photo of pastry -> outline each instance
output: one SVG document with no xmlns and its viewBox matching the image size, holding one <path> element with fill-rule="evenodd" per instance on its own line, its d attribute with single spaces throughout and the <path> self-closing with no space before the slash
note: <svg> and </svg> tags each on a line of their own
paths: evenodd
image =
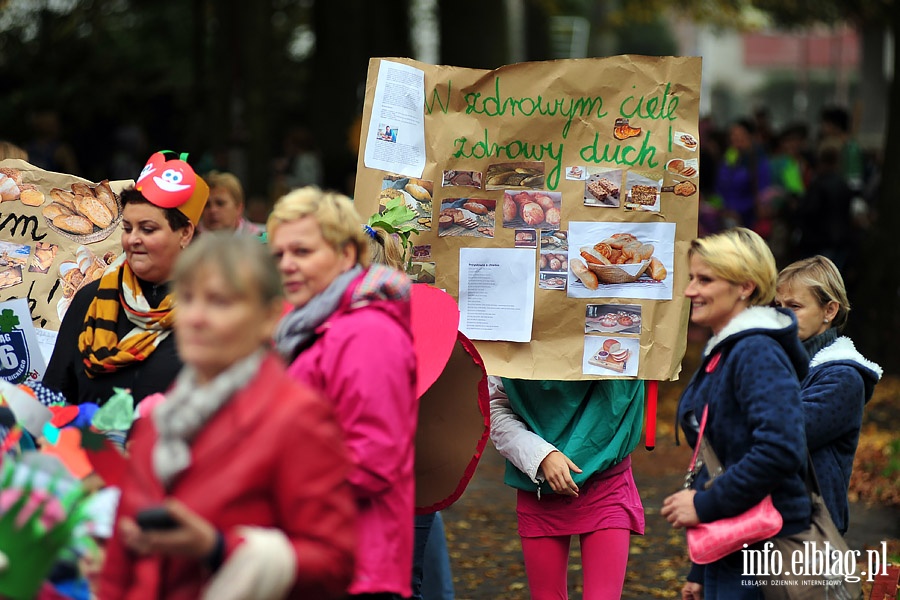
<svg viewBox="0 0 900 600">
<path fill-rule="evenodd" d="M 585 327 L 585 333 L 617 333 L 640 334 L 642 318 L 641 317 L 641 305 L 595 304 L 588 304 L 586 308 Z"/>
<path fill-rule="evenodd" d="M 555 273 L 549 272 L 541 272 L 539 280 L 539 289 L 556 290 L 566 290 L 566 278 Z"/>
<path fill-rule="evenodd" d="M 44 242 L 37 242 L 35 246 L 35 251 L 28 269 L 29 272 L 44 273 L 48 273 L 57 254 L 59 249 L 58 245 Z"/>
<path fill-rule="evenodd" d="M 484 176 L 485 190 L 516 189 L 540 189 L 544 187 L 544 178 L 545 168 L 543 162 L 511 162 L 507 163 L 496 163 L 489 165 Z"/>
<path fill-rule="evenodd" d="M 379 211 L 383 212 L 387 209 L 387 205 L 391 200 L 401 199 L 406 206 L 416 213 L 407 223 L 413 223 L 417 230 L 423 231 L 432 230 L 432 204 L 433 182 L 426 180 L 401 176 L 388 176 L 383 179 L 382 188 L 379 194 Z"/>
<path fill-rule="evenodd" d="M 584 206 L 620 207 L 620 196 L 624 175 L 624 171 L 620 169 L 592 169 L 586 179 L 584 191 Z"/>
<path fill-rule="evenodd" d="M 537 191 L 525 191 L 505 190 L 502 202 L 503 227 L 516 229 L 523 228 L 532 228 L 544 230 L 554 230 L 559 229 L 561 222 L 561 206 L 562 196 L 561 192 Z"/>
<path fill-rule="evenodd" d="M 427 244 L 428 245 L 413 245 L 411 253 L 411 260 L 415 262 L 429 262 L 433 260 L 432 258 L 431 245 Z"/>
<path fill-rule="evenodd" d="M 445 170 L 442 177 L 442 187 L 456 187 L 454 186 L 470 187 L 482 189 L 482 173 L 477 171 Z"/>
<path fill-rule="evenodd" d="M 587 169 L 582 166 L 572 166 L 566 168 L 565 175 L 566 180 L 584 180 L 587 175 Z"/>
<path fill-rule="evenodd" d="M 673 134 L 673 143 L 678 146 L 686 149 L 692 152 L 696 151 L 699 145 L 697 138 L 693 135 L 687 132 L 675 131 Z"/>
<path fill-rule="evenodd" d="M 626 140 L 640 135 L 642 130 L 640 127 L 634 127 L 629 124 L 629 118 L 618 117 L 615 121 L 613 133 L 613 137 L 618 140 Z"/>
<path fill-rule="evenodd" d="M 583 373 L 598 375 L 636 377 L 638 372 L 640 351 L 640 338 L 615 337 L 598 335 L 586 335 L 584 339 Z"/>
<path fill-rule="evenodd" d="M 625 208 L 628 210 L 635 210 L 657 212 L 660 210 L 660 191 L 662 184 L 662 180 L 656 180 L 637 174 L 633 172 L 629 172 L 626 179 L 625 190 L 626 194 L 625 201 Z"/>
<path fill-rule="evenodd" d="M 632 298 L 666 300 L 672 298 L 675 233 L 675 223 L 574 222 L 570 222 L 568 233 L 568 296 L 580 298 Z"/>
<path fill-rule="evenodd" d="M 442 201 L 438 224 L 439 228 L 439 237 L 455 236 L 474 237 L 494 237 L 496 200 L 492 200 L 477 198 L 449 198 Z"/>
</svg>

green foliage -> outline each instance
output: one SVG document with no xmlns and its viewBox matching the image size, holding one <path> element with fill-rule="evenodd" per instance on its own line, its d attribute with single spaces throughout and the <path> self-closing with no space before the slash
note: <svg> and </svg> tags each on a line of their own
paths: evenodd
<svg viewBox="0 0 900 600">
<path fill-rule="evenodd" d="M 885 451 L 888 456 L 888 461 L 887 465 L 883 471 L 883 475 L 887 478 L 897 478 L 900 474 L 900 436 L 888 444 L 888 446 Z"/>
<path fill-rule="evenodd" d="M 411 257 L 411 244 L 410 235 L 419 233 L 414 223 L 417 213 L 406 205 L 402 196 L 389 200 L 386 204 L 384 210 L 370 216 L 367 223 L 368 227 L 380 227 L 390 234 L 398 235 L 404 250 L 405 262 Z"/>
</svg>

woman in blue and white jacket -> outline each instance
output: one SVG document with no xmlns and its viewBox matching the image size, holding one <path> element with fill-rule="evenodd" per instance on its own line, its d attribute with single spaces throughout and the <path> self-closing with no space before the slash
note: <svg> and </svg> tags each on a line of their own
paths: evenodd
<svg viewBox="0 0 900 600">
<path fill-rule="evenodd" d="M 849 515 L 848 491 L 850 477 L 861 428 L 864 406 L 872 397 L 875 385 L 883 375 L 881 367 L 863 357 L 855 348 L 851 338 L 839 336 L 847 321 L 850 307 L 842 277 L 834 263 L 826 257 L 818 255 L 791 264 L 780 273 L 777 281 L 776 304 L 793 311 L 798 319 L 798 336 L 811 358 L 809 374 L 802 380 L 801 389 L 807 442 L 824 501 L 838 530 L 843 534 L 847 531 Z"/>
<path fill-rule="evenodd" d="M 779 535 L 789 535 L 809 528 L 811 508 L 805 485 L 806 449 L 799 380 L 807 374 L 808 360 L 798 339 L 796 320 L 792 312 L 767 306 L 774 298 L 777 269 L 771 252 L 759 235 L 742 227 L 692 241 L 689 253 L 689 282 L 684 292 L 691 302 L 691 322 L 710 328 L 713 335 L 706 346 L 701 365 L 679 400 L 678 421 L 691 447 L 697 445 L 699 424 L 705 406 L 710 407 L 704 436 L 725 468 L 708 489 L 705 467 L 697 476 L 692 487 L 667 497 L 661 513 L 676 529 L 736 516 L 755 506 L 770 494 L 785 523 Z M 683 600 L 748 600 L 762 597 L 751 576 L 743 575 L 740 551 L 712 563 L 693 566 L 681 593 Z"/>
</svg>

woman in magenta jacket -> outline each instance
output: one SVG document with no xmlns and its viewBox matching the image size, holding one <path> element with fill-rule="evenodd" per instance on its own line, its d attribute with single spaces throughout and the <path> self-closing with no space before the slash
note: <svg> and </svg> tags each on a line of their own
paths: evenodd
<svg viewBox="0 0 900 600">
<path fill-rule="evenodd" d="M 342 599 L 352 574 L 356 536 L 355 503 L 347 477 L 351 467 L 331 402 L 287 374 L 282 359 L 270 350 L 270 337 L 279 319 L 282 305 L 279 275 L 265 249 L 254 237 L 207 233 L 180 258 L 175 274 L 177 348 L 185 365 L 164 400 L 132 428 L 129 469 L 122 479 L 117 532 L 108 544 L 98 595 L 102 600 L 273 600 L 287 598 Z M 138 514 L 149 508 L 163 509 L 177 525 L 172 529 L 150 528 Z"/>
<path fill-rule="evenodd" d="M 413 549 L 414 487 L 414 442 L 418 408 L 415 391 L 415 359 L 410 328 L 409 279 L 401 272 L 382 265 L 369 266 L 369 251 L 361 220 L 348 197 L 307 187 L 292 191 L 277 202 L 267 224 L 270 248 L 277 260 L 287 301 L 295 307 L 281 322 L 276 333 L 277 348 L 290 363 L 289 374 L 320 391 L 333 402 L 344 434 L 353 468 L 349 477 L 360 510 L 355 574 L 348 591 L 352 596 L 390 599 L 409 596 Z"/>
</svg>

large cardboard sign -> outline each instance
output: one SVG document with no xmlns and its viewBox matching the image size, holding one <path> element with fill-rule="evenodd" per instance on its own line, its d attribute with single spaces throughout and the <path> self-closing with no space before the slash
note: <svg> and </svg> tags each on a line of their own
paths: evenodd
<svg viewBox="0 0 900 600">
<path fill-rule="evenodd" d="M 622 56 L 509 65 L 492 71 L 430 65 L 403 58 L 370 60 L 355 193 L 356 206 L 364 219 L 399 198 L 415 212 L 411 274 L 450 292 L 461 304 L 460 328 L 475 344 L 490 374 L 527 379 L 636 378 L 666 380 L 677 378 L 685 348 L 689 305 L 682 296 L 687 280 L 687 250 L 698 229 L 698 126 L 701 63 L 699 58 Z"/>
<path fill-rule="evenodd" d="M 74 293 L 86 284 L 100 277 L 103 271 L 121 252 L 120 227 L 122 208 L 117 194 L 132 181 L 120 181 L 93 183 L 75 176 L 42 170 L 22 160 L 9 159 L 0 161 L 0 300 L 19 298 L 26 299 L 35 328 L 57 331 Z"/>
</svg>

